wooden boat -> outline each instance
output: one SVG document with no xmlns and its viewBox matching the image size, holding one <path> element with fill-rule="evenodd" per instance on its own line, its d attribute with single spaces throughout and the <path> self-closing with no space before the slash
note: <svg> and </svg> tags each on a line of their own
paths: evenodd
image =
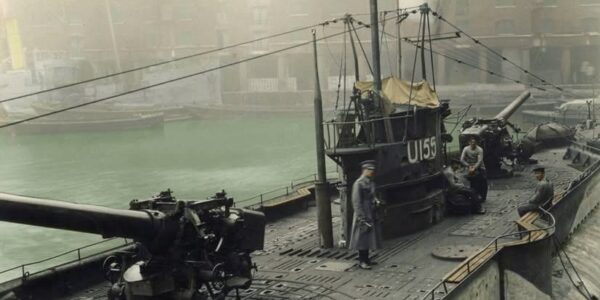
<svg viewBox="0 0 600 300">
<path fill-rule="evenodd" d="M 164 122 L 164 114 L 159 113 L 147 115 L 131 116 L 126 118 L 102 120 L 68 120 L 46 119 L 41 119 L 23 123 L 12 127 L 16 134 L 27 134 L 77 132 L 94 132 L 117 131 L 123 131 L 137 129 L 144 129 L 149 128 L 162 127 Z"/>
<path fill-rule="evenodd" d="M 185 119 L 191 116 L 182 106 L 166 107 L 151 105 L 141 105 L 143 106 L 131 105 L 123 106 L 106 104 L 108 105 L 97 105 L 66 111 L 59 114 L 47 117 L 48 119 L 65 121 L 82 120 L 101 120 L 130 119 L 145 115 L 164 114 L 164 121 L 169 121 Z M 43 114 L 51 112 L 62 107 L 53 107 L 49 105 L 39 104 L 35 104 L 31 107 L 39 114 Z"/>
</svg>

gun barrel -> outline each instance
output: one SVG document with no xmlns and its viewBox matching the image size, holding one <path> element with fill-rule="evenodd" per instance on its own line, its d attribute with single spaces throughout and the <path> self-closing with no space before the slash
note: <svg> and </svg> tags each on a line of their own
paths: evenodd
<svg viewBox="0 0 600 300">
<path fill-rule="evenodd" d="M 0 193 L 0 221 L 12 222 L 58 229 L 62 229 L 95 234 L 100 234 L 104 237 L 117 237 L 143 239 L 152 237 L 160 228 L 164 215 L 156 211 L 140 211 L 116 209 L 99 206 L 73 203 L 69 202 L 30 197 L 10 194 Z"/>
<path fill-rule="evenodd" d="M 506 107 L 499 113 L 494 117 L 494 119 L 503 120 L 507 121 L 521 105 L 529 98 L 531 94 L 530 92 L 526 90 L 522 93 Z"/>
</svg>

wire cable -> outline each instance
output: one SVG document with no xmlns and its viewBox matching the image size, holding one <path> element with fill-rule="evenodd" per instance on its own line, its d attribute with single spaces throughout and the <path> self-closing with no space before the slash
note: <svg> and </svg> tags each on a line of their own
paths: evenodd
<svg viewBox="0 0 600 300">
<path fill-rule="evenodd" d="M 344 71 L 345 56 L 343 55 L 342 55 L 340 60 L 338 76 L 338 80 L 336 92 L 336 99 L 334 109 L 334 111 L 337 111 L 338 109 L 339 102 L 342 76 L 342 72 Z M 345 40 L 346 38 L 344 33 L 344 38 L 343 36 L 344 41 L 343 45 L 345 49 Z"/>
<path fill-rule="evenodd" d="M 440 52 L 431 49 L 427 47 L 423 49 L 430 51 L 434 54 L 441 56 L 447 59 L 455 62 L 481 71 L 486 72 L 490 75 L 506 80 L 515 82 L 515 83 L 519 84 L 528 85 L 527 84 L 518 79 L 512 78 L 504 75 L 504 74 L 487 69 L 478 66 L 468 62 L 461 60 Z M 416 48 L 421 48 L 422 46 L 414 44 L 415 42 L 405 39 L 404 41 Z M 534 85 L 533 83 L 530 83 L 529 86 L 542 91 L 546 91 L 546 89 L 542 87 Z"/>
<path fill-rule="evenodd" d="M 552 240 L 555 246 L 556 252 L 562 266 L 569 279 L 578 292 L 587 300 L 595 299 L 594 297 L 589 291 L 583 280 L 581 278 L 579 274 L 566 252 L 560 246 L 559 242 L 556 237 L 556 236 L 552 235 Z M 573 271 L 579 280 L 580 284 L 576 283 L 563 260 L 561 253 L 564 254 Z M 583 287 L 583 290 L 580 288 Z"/>
<path fill-rule="evenodd" d="M 365 59 L 365 61 L 371 73 L 372 74 L 373 74 L 373 70 L 365 50 L 360 39 L 360 38 L 357 33 L 356 29 L 354 25 L 354 19 L 351 19 L 351 22 L 349 22 L 350 25 L 353 30 L 354 33 L 358 42 L 360 48 L 362 52 Z"/>
<path fill-rule="evenodd" d="M 314 42 L 311 40 L 262 54 L 233 62 L 220 66 L 207 69 L 197 72 L 165 81 L 116 94 L 91 101 L 41 114 L 0 125 L 0 128 L 4 128 L 52 115 L 93 104 L 105 101 L 126 95 L 174 82 L 228 67 L 255 60 L 268 56 L 304 46 Z M 350 30 L 347 30 L 319 38 L 315 39 L 318 41 L 337 36 L 350 32 Z M 359 26 L 358 29 L 366 28 L 367 24 Z M 356 28 L 351 29 L 356 33 Z"/>
<path fill-rule="evenodd" d="M 495 50 L 483 43 L 479 40 L 465 32 L 461 29 L 446 19 L 440 14 L 432 10 L 432 14 L 442 21 L 472 40 L 475 44 L 479 45 L 484 48 L 488 51 L 517 68 L 524 73 L 538 80 L 543 84 L 547 84 L 560 91 L 565 91 L 561 88 L 552 83 L 547 81 L 539 76 L 522 67 Z"/>
<path fill-rule="evenodd" d="M 263 37 L 256 39 L 238 43 L 223 47 L 209 50 L 176 58 L 169 60 L 130 69 L 119 72 L 92 78 L 47 89 L 42 90 L 8 98 L 0 100 L 0 103 L 3 103 L 41 94 L 75 86 L 121 75 L 150 68 L 172 63 L 197 57 L 233 48 L 260 41 L 278 37 L 316 27 L 328 25 L 330 22 L 341 20 L 342 18 L 301 27 L 287 31 Z"/>
<path fill-rule="evenodd" d="M 388 22 L 383 21 L 382 24 L 382 32 L 380 38 L 380 44 L 381 44 L 385 45 L 387 62 L 390 76 L 394 76 L 393 68 L 390 55 L 391 52 L 389 46 L 389 42 L 387 38 L 387 35 L 383 34 L 385 33 L 386 23 Z M 384 12 L 380 15 L 382 15 L 382 19 L 385 20 L 386 18 L 386 13 Z"/>
<path fill-rule="evenodd" d="M 433 53 L 430 49 L 430 59 L 431 65 L 432 77 L 433 89 L 436 90 L 435 67 L 434 69 L 435 66 L 433 58 Z M 431 36 L 431 32 L 429 18 L 429 13 L 424 16 L 426 17 L 427 33 L 428 33 L 429 47 L 431 49 L 433 49 L 432 41 Z"/>
</svg>

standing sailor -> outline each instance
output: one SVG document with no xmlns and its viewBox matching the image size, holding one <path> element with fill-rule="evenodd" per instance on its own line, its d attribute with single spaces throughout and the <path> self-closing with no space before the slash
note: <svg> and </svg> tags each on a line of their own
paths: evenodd
<svg viewBox="0 0 600 300">
<path fill-rule="evenodd" d="M 463 165 L 468 168 L 468 173 L 467 177 L 471 183 L 471 187 L 480 195 L 482 203 L 487 200 L 488 185 L 484 161 L 483 160 L 484 154 L 482 148 L 477 145 L 477 140 L 472 137 L 469 141 L 469 145 L 464 147 L 460 160 Z"/>
<path fill-rule="evenodd" d="M 535 193 L 531 199 L 530 199 L 528 204 L 518 207 L 519 216 L 522 216 L 531 211 L 533 211 L 541 207 L 547 209 L 552 205 L 552 201 L 554 196 L 554 189 L 552 183 L 546 179 L 545 174 L 545 169 L 542 167 L 538 167 L 533 170 L 535 176 L 538 181 Z"/>
<path fill-rule="evenodd" d="M 357 250 L 359 255 L 359 267 L 363 269 L 371 269 L 372 262 L 369 259 L 369 250 L 380 248 L 382 241 L 381 228 L 376 212 L 377 207 L 379 203 L 375 196 L 375 185 L 374 181 L 375 171 L 375 161 L 369 160 L 361 163 L 362 171 L 362 175 L 354 183 L 352 189 L 352 204 L 354 208 L 352 231 L 349 247 L 350 249 Z"/>
</svg>

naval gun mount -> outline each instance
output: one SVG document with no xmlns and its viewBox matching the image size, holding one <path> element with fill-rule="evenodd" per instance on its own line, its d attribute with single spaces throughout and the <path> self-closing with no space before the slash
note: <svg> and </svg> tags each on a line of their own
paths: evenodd
<svg viewBox="0 0 600 300">
<path fill-rule="evenodd" d="M 464 122 L 459 137 L 460 150 L 468 145 L 470 140 L 474 138 L 484 151 L 483 164 L 484 162 L 488 178 L 499 178 L 512 176 L 512 173 L 502 168 L 502 162 L 507 159 L 513 162 L 516 160 L 520 162 L 529 161 L 528 157 L 514 142 L 508 130 L 510 126 L 514 131 L 519 132 L 520 130 L 508 121 L 509 119 L 518 109 L 532 94 L 528 91 L 524 91 L 498 114 L 491 119 L 473 118 Z"/>
<path fill-rule="evenodd" d="M 113 237 L 132 238 L 137 242 L 134 250 L 107 257 L 103 265 L 105 277 L 112 283 L 108 295 L 109 300 L 142 300 L 167 299 L 180 300 L 225 299 L 230 292 L 248 288 L 251 284 L 253 264 L 250 255 L 254 250 L 263 250 L 265 230 L 265 214 L 250 210 L 234 208 L 232 199 L 223 191 L 206 200 L 181 201 L 172 196 L 171 191 L 167 190 L 148 200 L 133 200 L 130 204 L 130 210 L 126 210 L 0 193 L 0 221 L 4 221 L 101 235 L 105 238 Z M 17 296 L 21 299 L 45 298 L 49 295 L 31 295 L 17 289 Z"/>
</svg>

